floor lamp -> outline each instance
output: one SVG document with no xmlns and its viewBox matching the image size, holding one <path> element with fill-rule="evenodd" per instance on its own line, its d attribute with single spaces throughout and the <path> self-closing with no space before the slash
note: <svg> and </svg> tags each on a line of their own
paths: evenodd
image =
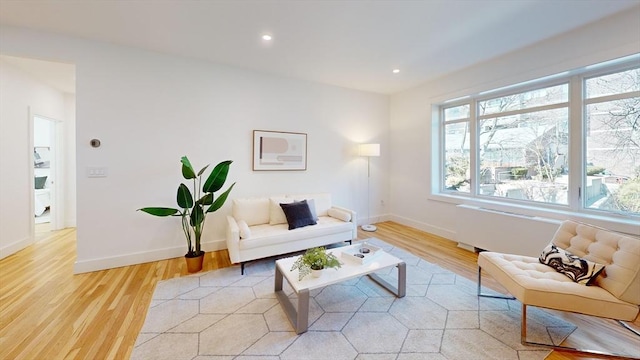
<svg viewBox="0 0 640 360">
<path fill-rule="evenodd" d="M 367 157 L 367 222 L 371 221 L 370 220 L 370 157 L 376 157 L 380 156 L 380 144 L 371 143 L 373 144 L 360 144 L 359 149 L 359 155 L 362 156 Z M 372 232 L 377 230 L 377 226 L 370 224 L 366 224 L 361 226 L 362 230 Z"/>
</svg>

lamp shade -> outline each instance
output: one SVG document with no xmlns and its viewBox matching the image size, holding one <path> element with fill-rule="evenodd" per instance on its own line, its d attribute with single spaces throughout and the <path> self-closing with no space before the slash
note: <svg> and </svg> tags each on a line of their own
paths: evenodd
<svg viewBox="0 0 640 360">
<path fill-rule="evenodd" d="M 371 157 L 375 157 L 380 156 L 380 144 L 373 143 L 371 144 L 360 144 L 359 147 L 359 152 L 360 156 Z"/>
</svg>

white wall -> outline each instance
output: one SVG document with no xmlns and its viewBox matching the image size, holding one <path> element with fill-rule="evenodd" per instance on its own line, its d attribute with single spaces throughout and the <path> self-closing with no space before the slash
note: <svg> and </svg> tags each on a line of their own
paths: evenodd
<svg viewBox="0 0 640 360">
<path fill-rule="evenodd" d="M 64 121 L 65 117 L 64 94 L 35 80 L 16 68 L 7 63 L 0 61 L 0 165 L 0 242 L 0 258 L 7 256 L 29 245 L 33 240 L 31 236 L 31 227 L 34 220 L 30 205 L 34 189 L 28 185 L 34 182 L 30 178 L 33 165 L 31 158 L 33 151 L 30 142 L 32 128 L 30 114 L 36 114 Z"/>
<path fill-rule="evenodd" d="M 372 166 L 381 175 L 372 181 L 376 203 L 388 197 L 387 173 L 389 96 L 357 91 L 268 75 L 172 56 L 3 26 L 0 30 L 0 52 L 12 55 L 64 60 L 76 64 L 77 210 L 78 238 L 76 272 L 88 271 L 178 256 L 185 254 L 185 242 L 177 219 L 155 218 L 134 210 L 146 206 L 174 206 L 177 186 L 181 180 L 179 158 L 187 154 L 196 168 L 227 159 L 234 160 L 228 183 L 237 182 L 231 197 L 317 191 L 332 192 L 335 203 L 366 214 L 366 162 L 355 154 L 355 143 L 374 141 L 382 144 L 383 156 L 374 160 Z M 303 132 L 308 134 L 308 170 L 299 172 L 255 172 L 251 170 L 252 133 L 253 129 Z M 209 217 L 203 240 L 205 251 L 224 247 L 224 218 L 231 208 L 228 203 L 223 209 Z M 86 178 L 86 167 L 104 166 L 109 170 L 107 178 Z M 102 147 L 95 149 L 88 145 L 91 138 L 101 139 Z M 371 215 L 384 211 L 378 206 Z"/>
<path fill-rule="evenodd" d="M 392 219 L 452 239 L 456 239 L 456 213 L 455 204 L 443 202 L 430 198 L 432 129 L 431 115 L 432 105 L 442 101 L 569 70 L 631 54 L 640 52 L 640 5 L 620 15 L 608 18 L 594 24 L 548 40 L 436 80 L 393 96 L 391 100 L 391 145 L 393 150 L 390 162 L 390 191 Z M 599 224 L 628 231 L 632 227 L 600 220 Z"/>
</svg>

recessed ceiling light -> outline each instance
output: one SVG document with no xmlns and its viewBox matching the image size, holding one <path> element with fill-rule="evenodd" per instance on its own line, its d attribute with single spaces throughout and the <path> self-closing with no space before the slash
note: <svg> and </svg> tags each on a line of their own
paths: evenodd
<svg viewBox="0 0 640 360">
<path fill-rule="evenodd" d="M 266 41 L 270 41 L 272 40 L 272 36 L 267 34 L 263 35 L 262 34 L 262 39 Z"/>
<path fill-rule="evenodd" d="M 400 69 L 394 69 L 391 71 L 395 74 L 398 74 L 400 71 Z"/>
</svg>

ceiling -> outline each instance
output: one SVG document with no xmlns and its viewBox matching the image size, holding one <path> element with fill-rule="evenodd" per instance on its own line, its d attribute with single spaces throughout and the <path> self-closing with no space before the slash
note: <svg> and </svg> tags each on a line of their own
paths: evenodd
<svg viewBox="0 0 640 360">
<path fill-rule="evenodd" d="M 194 58 L 272 74 L 379 93 L 395 93 L 469 66 L 527 46 L 640 4 L 640 0 L 513 0 L 426 0 L 422 1 L 350 0 L 337 1 L 287 0 L 125 0 L 113 1 L 91 0 L 0 0 L 0 24 L 30 28 Z M 269 43 L 261 39 L 264 33 L 274 37 Z M 393 74 L 392 69 L 400 69 L 399 73 Z"/>
</svg>

